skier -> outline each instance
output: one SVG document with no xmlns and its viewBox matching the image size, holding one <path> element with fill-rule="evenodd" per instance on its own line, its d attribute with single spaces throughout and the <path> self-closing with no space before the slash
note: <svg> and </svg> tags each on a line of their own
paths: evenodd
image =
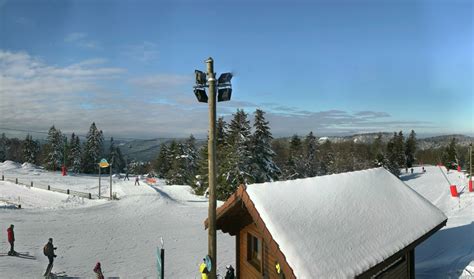
<svg viewBox="0 0 474 279">
<path fill-rule="evenodd" d="M 93 270 L 96 275 L 96 278 L 99 279 L 104 279 L 104 276 L 101 269 L 101 265 L 98 261 L 94 269 Z"/>
<path fill-rule="evenodd" d="M 415 169 L 411 168 L 411 174 L 413 174 L 414 170 Z"/>
<path fill-rule="evenodd" d="M 126 169 L 126 173 L 125 176 L 124 181 L 127 180 L 129 180 L 129 173 L 128 169 Z"/>
<path fill-rule="evenodd" d="M 14 226 L 12 223 L 8 229 L 7 228 L 8 237 L 8 241 L 10 244 L 10 251 L 8 253 L 9 256 L 13 256 L 17 254 L 14 250 L 14 240 L 15 242 L 14 233 Z"/>
<path fill-rule="evenodd" d="M 426 171 L 423 165 L 422 170 L 422 172 L 425 173 Z"/>
<path fill-rule="evenodd" d="M 54 254 L 54 250 L 55 250 L 58 248 L 53 246 L 53 239 L 51 238 L 49 238 L 48 242 L 44 247 L 43 251 L 45 256 L 47 256 L 49 261 L 46 271 L 44 275 L 45 277 L 49 277 L 51 273 L 53 266 L 54 258 L 57 256 Z"/>
<path fill-rule="evenodd" d="M 233 269 L 232 265 L 228 265 L 227 267 L 226 265 L 226 270 L 227 270 L 225 275 L 225 279 L 233 279 L 235 278 L 234 271 L 234 267 Z"/>
<path fill-rule="evenodd" d="M 140 186 L 139 181 L 139 177 L 138 175 L 135 179 L 135 185 L 134 183 L 135 187 L 138 183 L 138 186 Z"/>
<path fill-rule="evenodd" d="M 202 263 L 201 264 L 199 268 L 199 270 L 201 274 L 201 279 L 208 279 L 208 274 L 210 272 L 208 272 L 206 263 L 206 259 L 204 258 Z"/>
</svg>

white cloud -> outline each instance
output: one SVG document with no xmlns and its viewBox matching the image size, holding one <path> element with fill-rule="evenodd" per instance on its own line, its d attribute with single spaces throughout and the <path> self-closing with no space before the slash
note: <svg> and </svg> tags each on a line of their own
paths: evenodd
<svg viewBox="0 0 474 279">
<path fill-rule="evenodd" d="M 79 32 L 75 32 L 67 35 L 64 40 L 67 43 L 73 44 L 77 46 L 82 48 L 95 49 L 100 49 L 101 47 L 100 43 L 96 42 L 98 41 L 91 40 L 88 38 L 88 34 L 86 33 Z"/>
<path fill-rule="evenodd" d="M 24 52 L 0 51 L 0 127 L 46 131 L 53 123 L 64 132 L 86 133 L 91 123 L 95 122 L 108 135 L 139 138 L 168 137 L 183 137 L 193 134 L 198 137 L 205 138 L 208 128 L 208 105 L 197 102 L 192 91 L 193 75 L 163 74 L 151 75 L 124 80 L 125 69 L 106 66 L 107 61 L 99 58 L 85 60 L 66 66 L 51 65 Z M 257 104 L 237 99 L 219 104 L 217 109 L 218 115 L 227 115 L 226 120 L 238 108 L 244 108 L 251 119 L 256 108 L 260 108 L 267 112 L 267 119 L 275 136 L 287 136 L 294 133 L 303 134 L 313 131 L 319 135 L 342 134 L 376 131 L 391 131 L 413 129 L 424 129 L 434 131 L 431 123 L 416 121 L 396 121 L 387 112 L 373 111 L 350 112 L 339 110 L 331 110 L 315 112 L 307 111 L 275 103 Z"/>
<path fill-rule="evenodd" d="M 159 55 L 158 47 L 155 43 L 147 41 L 143 41 L 143 42 L 137 44 L 129 45 L 123 47 L 122 53 L 127 56 L 135 60 L 137 60 L 143 62 L 148 62 L 157 60 Z"/>
</svg>

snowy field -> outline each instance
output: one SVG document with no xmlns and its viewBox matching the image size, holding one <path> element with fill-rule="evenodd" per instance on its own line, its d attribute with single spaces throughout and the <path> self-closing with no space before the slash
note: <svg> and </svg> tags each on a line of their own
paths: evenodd
<svg viewBox="0 0 474 279">
<path fill-rule="evenodd" d="M 120 200 L 116 201 L 83 199 L 36 188 L 31 188 L 10 182 L 0 182 L 0 198 L 17 204 L 20 199 L 23 209 L 14 209 L 0 205 L 0 249 L 5 253 L 0 253 L 0 278 L 42 278 L 48 261 L 41 251 L 49 237 L 53 237 L 57 255 L 52 272 L 66 272 L 69 278 L 94 278 L 92 270 L 96 262 L 101 261 L 105 277 L 136 278 L 156 278 L 156 250 L 160 245 L 160 237 L 163 237 L 165 246 L 165 273 L 168 278 L 200 278 L 198 266 L 207 252 L 207 235 L 203 223 L 207 215 L 207 199 L 192 194 L 189 186 L 167 186 L 161 181 L 151 186 L 140 180 L 141 186 L 134 186 L 134 177 L 130 176 L 130 182 L 113 178 L 113 191 L 118 193 Z M 19 182 L 33 180 L 35 184 L 39 182 L 60 188 L 87 192 L 98 189 L 98 178 L 91 176 L 63 176 L 58 172 L 47 172 L 30 165 L 22 165 L 11 162 L 0 163 L 0 173 L 9 178 L 19 178 Z M 234 264 L 235 239 L 218 232 L 218 270 L 224 273 L 226 264 Z M 9 248 L 5 229 L 11 224 L 15 224 L 15 251 L 31 254 L 36 259 L 3 256 Z M 103 177 L 104 194 L 108 194 L 108 177 Z"/>
<path fill-rule="evenodd" d="M 85 199 L 16 184 L 9 181 L 0 182 L 0 260 L 0 278 L 42 278 L 48 261 L 41 251 L 49 236 L 54 239 L 54 245 L 58 247 L 53 272 L 65 272 L 69 278 L 93 278 L 92 270 L 96 262 L 101 261 L 105 277 L 134 278 L 156 278 L 156 250 L 160 245 L 160 236 L 164 239 L 166 252 L 165 261 L 165 273 L 167 278 L 200 278 L 198 267 L 207 250 L 207 233 L 204 229 L 203 222 L 207 216 L 207 199 L 192 194 L 189 186 L 165 186 L 162 180 L 153 185 L 148 185 L 141 180 L 141 186 L 134 186 L 134 176 L 128 182 L 113 177 L 113 190 L 121 200 L 114 201 Z M 470 272 L 474 273 L 474 193 L 468 193 L 467 180 L 462 173 L 451 171 L 447 176 L 448 182 L 438 167 L 426 167 L 427 173 L 422 173 L 420 168 L 415 168 L 414 174 L 402 174 L 402 180 L 443 211 L 449 218 L 447 226 L 435 234 L 416 249 L 416 278 L 471 278 Z M 58 172 L 49 172 L 28 164 L 19 164 L 8 161 L 0 164 L 0 173 L 8 179 L 18 178 L 21 183 L 28 184 L 33 181 L 35 185 L 50 185 L 56 188 L 98 193 L 98 176 L 81 175 L 64 177 Z M 218 269 L 222 275 L 227 264 L 234 264 L 235 238 L 218 232 Z M 15 251 L 31 254 L 35 259 L 3 256 L 8 250 L 6 230 L 11 223 L 15 224 Z M 461 198 L 451 198 L 448 184 L 456 184 Z M 108 196 L 109 177 L 104 174 L 102 194 Z M 24 209 L 14 209 L 5 202 L 21 203 Z"/>
<path fill-rule="evenodd" d="M 463 173 L 451 170 L 448 173 L 444 167 L 427 166 L 426 173 L 422 173 L 421 167 L 415 168 L 413 174 L 403 174 L 401 178 L 407 184 L 443 211 L 448 218 L 447 225 L 419 246 L 417 248 L 415 252 L 416 264 L 416 274 L 417 278 L 474 278 L 474 192 L 468 192 L 468 180 Z M 451 197 L 449 186 L 455 184 L 459 195 L 458 199 Z"/>
</svg>

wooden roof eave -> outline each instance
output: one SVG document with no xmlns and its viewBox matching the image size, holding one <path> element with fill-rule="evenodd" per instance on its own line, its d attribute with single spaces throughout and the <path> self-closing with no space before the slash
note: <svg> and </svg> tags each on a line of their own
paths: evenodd
<svg viewBox="0 0 474 279">
<path fill-rule="evenodd" d="M 240 208 L 244 207 L 251 217 L 256 225 L 258 230 L 262 232 L 263 238 L 267 244 L 270 252 L 275 256 L 287 278 L 292 279 L 296 278 L 293 270 L 288 263 L 285 256 L 281 251 L 277 242 L 276 242 L 266 226 L 265 222 L 263 221 L 254 204 L 246 191 L 246 185 L 240 185 L 236 192 L 232 194 L 222 206 L 217 209 L 216 216 L 217 224 L 221 218 L 225 218 L 225 215 L 238 206 Z M 233 230 L 230 228 L 224 228 L 218 225 L 217 228 L 225 232 Z M 208 218 L 204 222 L 206 230 L 208 227 Z"/>
<path fill-rule="evenodd" d="M 387 267 L 397 259 L 403 256 L 409 251 L 413 249 L 435 233 L 447 224 L 447 219 L 446 219 L 434 228 L 417 239 L 396 253 L 379 263 L 360 274 L 355 277 L 359 279 L 366 278 L 370 278 Z"/>
</svg>

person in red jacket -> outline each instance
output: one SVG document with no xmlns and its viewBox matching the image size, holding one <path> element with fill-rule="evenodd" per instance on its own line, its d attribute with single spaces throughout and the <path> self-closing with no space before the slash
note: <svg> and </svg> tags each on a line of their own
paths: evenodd
<svg viewBox="0 0 474 279">
<path fill-rule="evenodd" d="M 16 254 L 16 252 L 14 250 L 14 240 L 15 242 L 14 233 L 14 226 L 12 223 L 8 229 L 7 228 L 8 237 L 8 241 L 10 244 L 10 252 L 9 250 L 8 255 L 12 256 Z"/>
</svg>

